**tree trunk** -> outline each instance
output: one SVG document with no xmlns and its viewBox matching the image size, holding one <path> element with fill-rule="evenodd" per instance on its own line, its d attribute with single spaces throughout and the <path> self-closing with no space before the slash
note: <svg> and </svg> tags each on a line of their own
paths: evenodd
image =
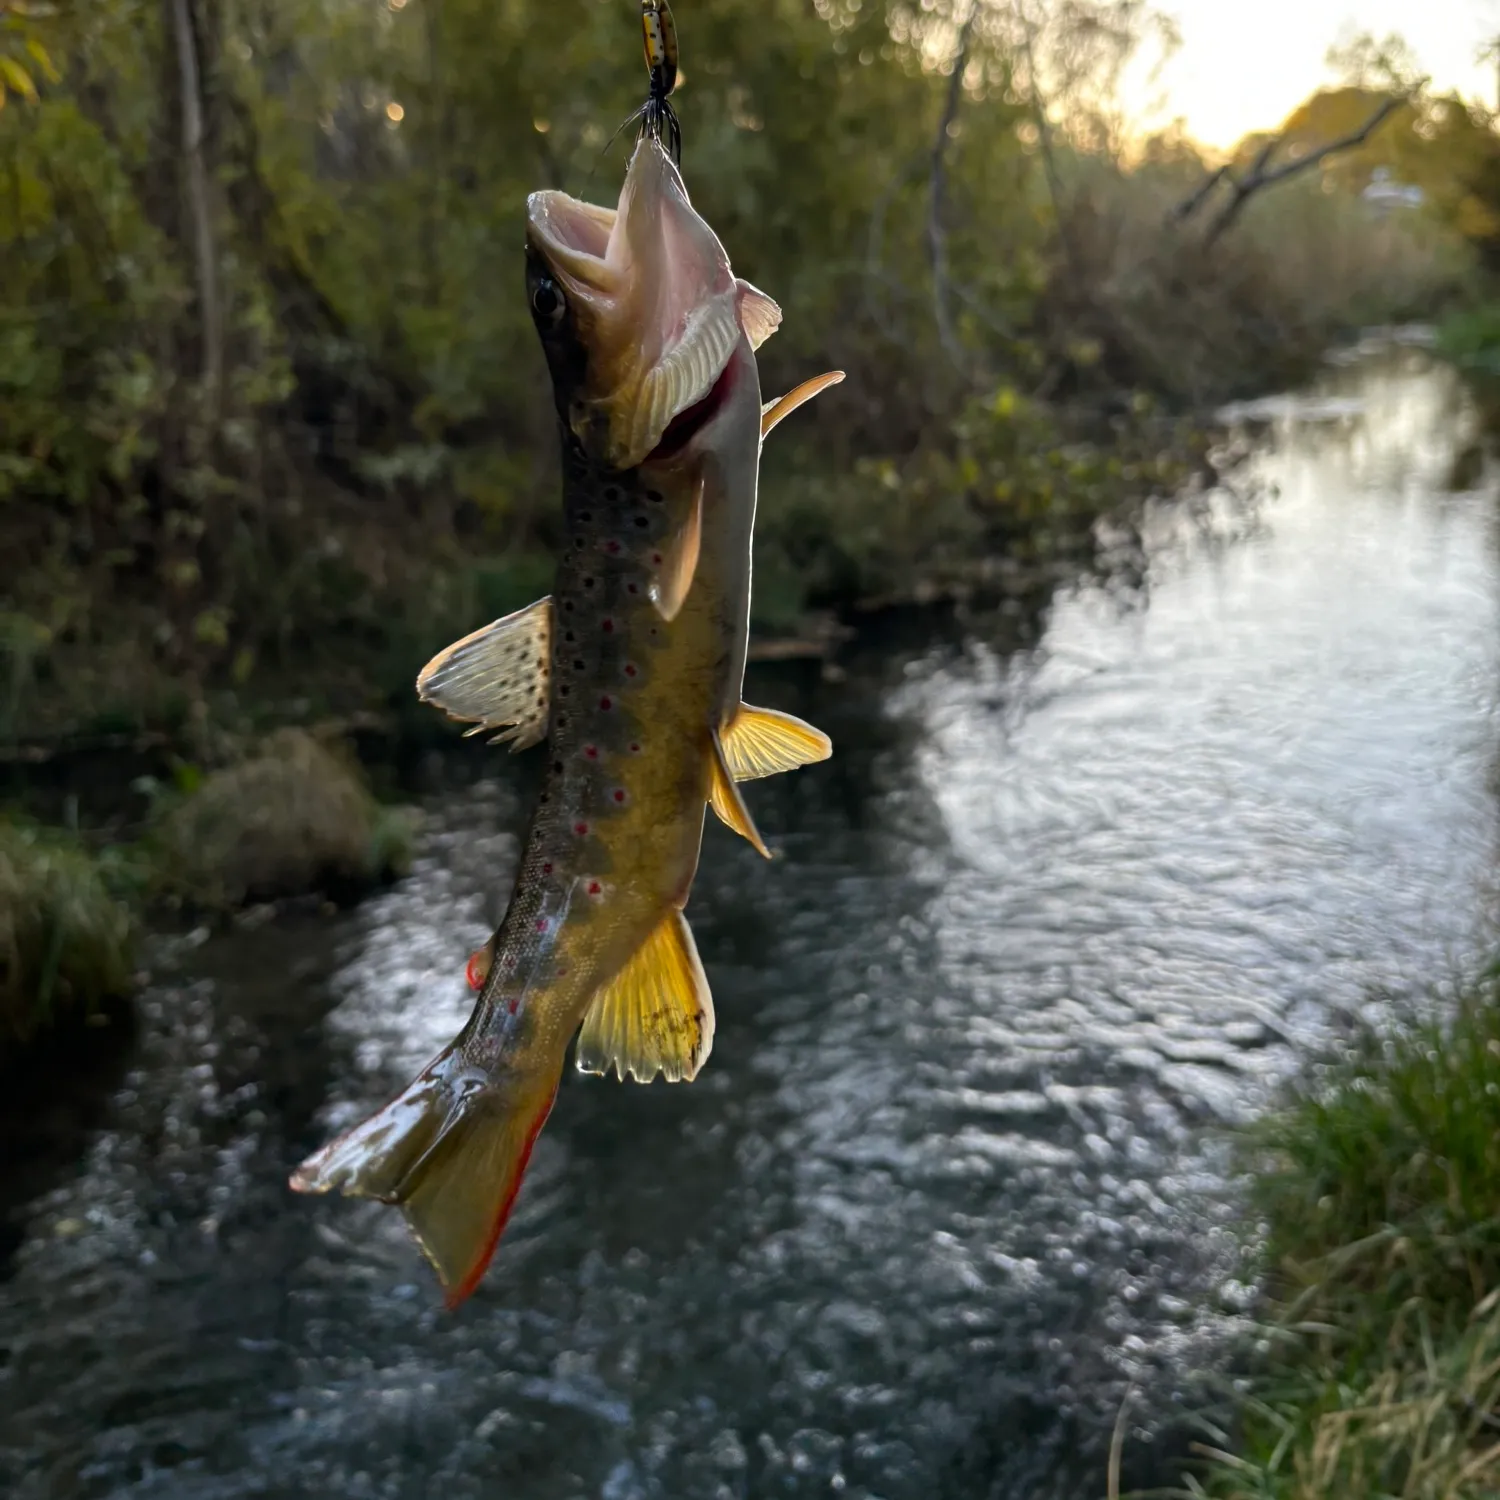
<svg viewBox="0 0 1500 1500">
<path fill-rule="evenodd" d="M 185 183 L 194 244 L 201 338 L 201 374 L 204 408 L 213 420 L 221 414 L 224 348 L 222 313 L 208 179 L 204 155 L 203 107 L 197 46 L 189 0 L 169 0 L 178 60 Z"/>
</svg>

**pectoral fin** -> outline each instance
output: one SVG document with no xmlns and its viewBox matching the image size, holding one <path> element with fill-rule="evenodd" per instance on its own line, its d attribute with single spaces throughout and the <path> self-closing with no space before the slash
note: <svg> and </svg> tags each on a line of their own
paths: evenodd
<svg viewBox="0 0 1500 1500">
<path fill-rule="evenodd" d="M 463 638 L 436 655 L 422 670 L 416 684 L 420 699 L 435 705 L 456 720 L 475 722 L 470 734 L 499 729 L 491 743 L 509 741 L 513 752 L 529 747 L 545 738 L 549 697 L 552 608 L 550 595 Z"/>
<path fill-rule="evenodd" d="M 831 741 L 823 732 L 790 714 L 754 707 L 743 703 L 722 734 L 723 755 L 730 774 L 736 782 L 767 776 L 827 759 L 832 751 Z"/>
<path fill-rule="evenodd" d="M 843 381 L 845 376 L 843 371 L 831 371 L 803 382 L 782 397 L 766 403 L 762 408 L 761 435 L 762 441 L 780 421 L 824 390 Z"/>
<path fill-rule="evenodd" d="M 739 320 L 754 351 L 779 327 L 782 320 L 782 311 L 775 301 L 742 278 L 736 280 Z"/>
<path fill-rule="evenodd" d="M 710 1053 L 715 1026 L 711 996 L 688 924 L 680 911 L 671 909 L 618 976 L 596 996 L 584 1018 L 576 1050 L 576 1065 L 583 1072 L 605 1074 L 612 1066 L 622 1081 L 627 1074 L 647 1083 L 660 1071 L 668 1081 L 692 1080 Z"/>
<path fill-rule="evenodd" d="M 709 800 L 714 812 L 727 826 L 747 839 L 764 858 L 771 858 L 771 854 L 760 835 L 738 789 L 730 769 L 719 733 L 715 731 L 712 735 L 713 755 Z"/>
<path fill-rule="evenodd" d="M 701 545 L 704 481 L 700 474 L 696 482 L 686 516 L 675 534 L 665 540 L 660 550 L 662 559 L 649 590 L 652 601 L 664 621 L 671 622 L 679 612 L 692 584 L 699 558 Z"/>
</svg>

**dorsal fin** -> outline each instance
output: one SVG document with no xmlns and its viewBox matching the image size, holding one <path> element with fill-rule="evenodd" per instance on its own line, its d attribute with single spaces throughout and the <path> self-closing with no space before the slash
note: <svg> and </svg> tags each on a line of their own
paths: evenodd
<svg viewBox="0 0 1500 1500">
<path fill-rule="evenodd" d="M 545 738 L 550 687 L 550 659 L 552 628 L 552 608 L 550 596 L 477 630 L 439 652 L 420 672 L 416 685 L 419 698 L 440 708 L 453 719 L 475 723 L 470 735 L 497 728 L 493 743 L 509 741 L 514 753 Z"/>
</svg>

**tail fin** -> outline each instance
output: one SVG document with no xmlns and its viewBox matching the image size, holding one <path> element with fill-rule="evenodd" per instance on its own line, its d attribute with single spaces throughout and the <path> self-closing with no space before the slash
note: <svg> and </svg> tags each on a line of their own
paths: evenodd
<svg viewBox="0 0 1500 1500">
<path fill-rule="evenodd" d="M 320 1193 L 334 1189 L 400 1206 L 442 1284 L 448 1307 L 456 1307 L 474 1290 L 489 1263 L 514 1204 L 533 1145 L 550 1112 L 557 1087 L 556 1073 L 536 1079 L 486 1073 L 450 1046 L 393 1102 L 301 1163 L 289 1181 L 294 1191 Z"/>
</svg>

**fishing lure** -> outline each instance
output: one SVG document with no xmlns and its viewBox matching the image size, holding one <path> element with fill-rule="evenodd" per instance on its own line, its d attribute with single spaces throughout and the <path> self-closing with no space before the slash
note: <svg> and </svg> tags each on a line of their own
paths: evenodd
<svg viewBox="0 0 1500 1500">
<path fill-rule="evenodd" d="M 667 0 L 641 0 L 642 37 L 649 82 L 648 97 L 640 112 L 641 123 L 640 136 L 650 135 L 662 143 L 674 161 L 681 164 L 681 136 L 680 125 L 669 98 L 676 86 L 678 78 L 678 44 L 674 20 Z"/>
</svg>

